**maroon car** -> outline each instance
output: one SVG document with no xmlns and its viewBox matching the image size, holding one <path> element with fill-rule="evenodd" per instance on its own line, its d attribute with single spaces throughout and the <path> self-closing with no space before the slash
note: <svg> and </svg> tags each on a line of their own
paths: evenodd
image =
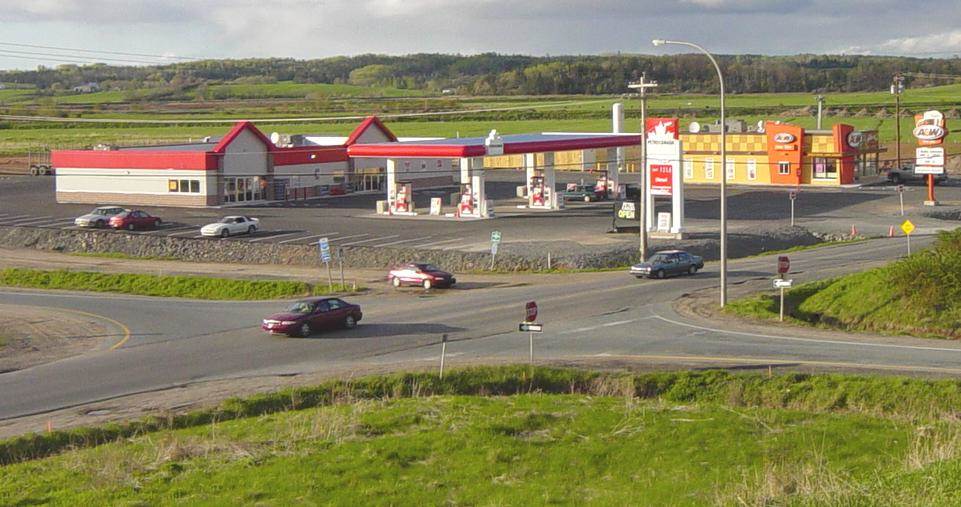
<svg viewBox="0 0 961 507">
<path fill-rule="evenodd" d="M 388 274 L 388 281 L 395 287 L 399 287 L 402 285 L 408 285 L 421 286 L 426 289 L 434 287 L 452 287 L 456 282 L 456 278 L 450 273 L 442 270 L 430 264 L 424 263 L 409 263 L 391 269 Z"/>
<path fill-rule="evenodd" d="M 155 228 L 163 221 L 158 217 L 152 216 L 141 210 L 131 210 L 111 217 L 109 221 L 109 227 L 116 229 L 124 229 L 129 230 Z"/>
<path fill-rule="evenodd" d="M 334 328 L 338 327 L 353 328 L 362 318 L 362 311 L 359 305 L 349 303 L 337 298 L 311 298 L 295 302 L 284 312 L 273 314 L 264 319 L 261 326 L 264 331 L 273 334 L 285 334 L 289 336 L 307 337 L 317 330 Z"/>
</svg>

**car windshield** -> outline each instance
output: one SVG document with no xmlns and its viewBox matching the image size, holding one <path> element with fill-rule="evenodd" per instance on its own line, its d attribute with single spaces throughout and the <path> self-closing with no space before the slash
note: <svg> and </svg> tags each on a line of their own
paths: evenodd
<svg viewBox="0 0 961 507">
<path fill-rule="evenodd" d="M 417 265 L 423 271 L 441 271 L 438 267 L 428 264 Z"/>
<path fill-rule="evenodd" d="M 94 210 L 92 214 L 99 215 L 103 215 L 114 214 L 116 210 L 105 208 L 99 208 Z"/>
<path fill-rule="evenodd" d="M 287 310 L 292 313 L 305 314 L 311 313 L 314 309 L 314 304 L 310 302 L 296 302 Z"/>
</svg>

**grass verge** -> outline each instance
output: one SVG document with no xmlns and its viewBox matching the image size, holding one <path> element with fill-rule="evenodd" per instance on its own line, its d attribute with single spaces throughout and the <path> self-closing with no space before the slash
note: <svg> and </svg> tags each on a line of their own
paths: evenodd
<svg viewBox="0 0 961 507">
<path fill-rule="evenodd" d="M 836 246 L 859 243 L 872 238 L 861 237 L 851 239 L 828 241 L 806 245 L 798 245 L 790 248 L 778 250 L 772 250 L 761 252 L 748 257 L 757 257 L 778 254 L 783 254 L 809 250 L 832 246 Z"/>
<path fill-rule="evenodd" d="M 941 232 L 932 249 L 923 251 L 882 267 L 833 279 L 809 283 L 787 291 L 785 297 L 785 318 L 795 323 L 814 325 L 846 330 L 906 334 L 922 337 L 947 338 L 961 338 L 961 230 Z M 778 297 L 773 294 L 761 294 L 730 303 L 725 309 L 727 313 L 758 319 L 773 320 L 778 318 Z"/>
<path fill-rule="evenodd" d="M 677 505 L 884 504 L 950 505 L 957 501 L 961 474 L 961 428 L 952 409 L 961 401 L 959 381 L 831 375 L 765 375 L 710 372 L 628 374 L 511 366 L 454 370 L 443 381 L 431 374 L 399 374 L 333 382 L 225 402 L 215 409 L 130 423 L 36 435 L 0 442 L 0 504 L 106 502 L 149 504 L 184 503 L 278 504 L 320 502 L 327 504 L 548 504 Z"/>
<path fill-rule="evenodd" d="M 0 285 L 25 288 L 52 289 L 118 293 L 162 297 L 178 297 L 194 299 L 223 300 L 266 300 L 349 292 L 354 288 L 334 284 L 332 292 L 326 284 L 311 284 L 299 281 L 261 280 L 247 280 L 192 276 L 159 275 L 58 270 L 41 270 L 21 268 L 0 269 Z"/>
</svg>

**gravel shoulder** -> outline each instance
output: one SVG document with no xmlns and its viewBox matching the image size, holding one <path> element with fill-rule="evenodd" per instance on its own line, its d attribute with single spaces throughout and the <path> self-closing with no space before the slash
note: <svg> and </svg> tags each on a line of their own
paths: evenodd
<svg viewBox="0 0 961 507">
<path fill-rule="evenodd" d="M 59 309 L 12 305 L 0 305 L 0 373 L 18 370 L 80 354 L 101 347 L 106 348 L 124 338 L 124 330 L 93 315 Z"/>
</svg>

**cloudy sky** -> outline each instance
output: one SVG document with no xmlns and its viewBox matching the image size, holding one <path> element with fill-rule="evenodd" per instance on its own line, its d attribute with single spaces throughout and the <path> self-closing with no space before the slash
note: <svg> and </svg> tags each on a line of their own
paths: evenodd
<svg viewBox="0 0 961 507">
<path fill-rule="evenodd" d="M 664 53 L 650 45 L 651 38 L 662 37 L 698 42 L 715 52 L 775 54 L 818 53 L 894 54 L 927 57 L 961 55 L 961 11 L 954 0 L 418 0 L 29 0 L 0 2 L 0 68 L 30 68 L 91 61 L 91 54 L 32 47 L 43 46 L 182 57 L 233 58 L 270 56 L 304 58 L 365 53 L 403 54 L 421 52 L 462 53 L 494 52 L 547 55 L 625 52 Z M 116 64 L 157 62 L 153 57 L 100 53 L 99 61 Z"/>
</svg>

